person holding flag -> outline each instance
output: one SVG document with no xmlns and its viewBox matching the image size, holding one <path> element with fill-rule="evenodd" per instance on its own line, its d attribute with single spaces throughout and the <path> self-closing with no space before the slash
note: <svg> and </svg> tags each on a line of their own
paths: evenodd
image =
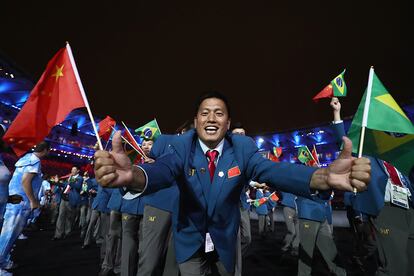
<svg viewBox="0 0 414 276">
<path fill-rule="evenodd" d="M 410 146 L 414 132 L 414 126 L 383 85 L 371 67 L 370 71 L 368 85 L 348 132 L 350 139 L 356 142 L 362 141 L 358 147 L 354 147 L 354 151 L 361 155 L 363 151 L 372 156 L 365 156 L 371 160 L 371 167 L 372 183 L 365 192 L 348 194 L 354 212 L 368 221 L 369 229 L 365 227 L 359 230 L 374 232 L 379 259 L 376 275 L 412 275 L 411 265 L 414 261 L 414 186 L 402 171 L 408 172 L 413 163 L 413 150 Z M 373 238 L 366 239 L 363 245 L 365 253 L 364 261 L 374 253 L 376 248 L 372 244 Z M 333 125 L 338 138 L 345 135 L 344 124 L 336 114 L 335 120 L 340 122 Z M 401 133 L 407 135 L 390 135 L 390 133 Z M 387 158 L 386 162 L 379 158 Z"/>
<path fill-rule="evenodd" d="M 247 195 L 250 188 L 250 185 L 243 188 L 240 197 L 240 219 L 241 217 L 240 224 L 240 249 L 238 253 L 238 259 L 237 264 L 238 268 L 241 272 L 242 264 L 242 258 L 245 257 L 252 240 L 250 218 L 250 204 L 248 204 L 249 197 Z M 233 125 L 232 134 L 242 135 L 246 135 L 246 130 L 240 122 L 237 122 Z"/>
<path fill-rule="evenodd" d="M 41 170 L 41 164 L 40 160 L 48 155 L 49 151 L 49 144 L 43 141 L 35 146 L 33 151 L 26 154 L 17 161 L 15 165 L 15 170 L 9 184 L 9 193 L 19 195 L 24 199 L 18 204 L 7 204 L 4 218 L 4 222 L 0 236 L 0 275 L 11 275 L 5 270 L 9 261 L 9 255 L 13 245 L 17 238 L 21 233 L 26 224 L 28 219 L 36 209 L 40 208 L 39 197 L 38 197 L 40 188 L 42 183 Z"/>
<path fill-rule="evenodd" d="M 255 210 L 258 216 L 258 231 L 260 238 L 264 239 L 266 236 L 267 229 L 266 224 L 268 214 L 268 210 L 266 202 L 267 202 L 267 197 L 265 197 L 265 190 L 267 186 L 263 186 L 263 189 L 262 187 L 256 188 L 256 200 L 257 204 L 254 204 Z"/>
<path fill-rule="evenodd" d="M 173 227 L 177 259 L 181 275 L 206 275 L 212 269 L 217 269 L 221 275 L 234 275 L 237 238 L 240 218 L 239 200 L 241 191 L 244 185 L 243 179 L 253 179 L 262 183 L 266 183 L 278 190 L 282 190 L 310 198 L 313 190 L 326 190 L 334 188 L 351 191 L 354 187 L 362 191 L 370 180 L 370 165 L 366 158 L 351 159 L 350 150 L 352 145 L 348 139 L 344 137 L 345 147 L 339 158 L 328 167 L 319 169 L 287 163 L 276 163 L 262 157 L 252 139 L 239 135 L 232 135 L 228 133 L 231 121 L 229 105 L 226 97 L 221 93 L 213 91 L 201 95 L 196 104 L 194 121 L 196 129 L 173 138 L 170 144 L 170 153 L 163 155 L 153 163 L 134 167 L 122 149 L 120 132 L 115 133 L 112 142 L 112 152 L 99 151 L 95 152 L 95 174 L 99 183 L 106 187 L 124 187 L 140 192 L 144 195 L 169 187 L 176 181 L 180 190 L 180 195 L 184 200 L 179 201 L 177 219 Z"/>
<path fill-rule="evenodd" d="M 59 207 L 59 213 L 56 225 L 55 233 L 52 239 L 54 241 L 66 238 L 72 231 L 74 224 L 77 209 L 79 206 L 81 198 L 80 194 L 82 187 L 83 179 L 80 175 L 79 167 L 73 166 L 70 174 L 66 181 L 64 182 L 61 200 Z"/>
</svg>

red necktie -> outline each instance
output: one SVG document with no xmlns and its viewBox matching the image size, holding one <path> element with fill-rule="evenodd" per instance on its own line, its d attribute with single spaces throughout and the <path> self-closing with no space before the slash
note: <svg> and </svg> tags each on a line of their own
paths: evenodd
<svg viewBox="0 0 414 276">
<path fill-rule="evenodd" d="M 215 161 L 218 155 L 219 154 L 217 150 L 210 150 L 206 152 L 206 155 L 208 159 L 209 163 L 208 162 L 208 167 L 210 175 L 210 180 L 212 181 L 213 179 L 216 167 L 215 165 Z"/>
</svg>

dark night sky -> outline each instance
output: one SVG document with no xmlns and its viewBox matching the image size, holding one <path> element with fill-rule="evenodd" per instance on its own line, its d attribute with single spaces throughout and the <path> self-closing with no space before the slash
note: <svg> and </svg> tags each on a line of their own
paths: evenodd
<svg viewBox="0 0 414 276">
<path fill-rule="evenodd" d="M 233 110 L 233 121 L 242 121 L 250 134 L 295 128 L 331 120 L 328 103 L 314 104 L 310 99 L 345 68 L 349 96 L 343 100 L 343 115 L 348 116 L 354 113 L 367 83 L 369 66 L 373 64 L 379 77 L 397 101 L 402 102 L 414 97 L 411 83 L 414 76 L 412 66 L 414 45 L 409 41 L 413 35 L 413 13 L 408 1 L 276 1 L 168 1 L 119 1 L 83 1 L 82 5 L 74 1 L 3 1 L 0 14 L 1 28 L 0 49 L 37 81 L 51 57 L 64 45 L 66 40 L 70 41 L 82 80 L 93 112 L 102 116 L 109 115 L 118 120 L 123 120 L 132 127 L 136 127 L 156 117 L 163 132 L 172 132 L 185 120 L 193 117 L 194 101 L 200 93 L 208 89 L 220 90 L 229 97 Z"/>
</svg>

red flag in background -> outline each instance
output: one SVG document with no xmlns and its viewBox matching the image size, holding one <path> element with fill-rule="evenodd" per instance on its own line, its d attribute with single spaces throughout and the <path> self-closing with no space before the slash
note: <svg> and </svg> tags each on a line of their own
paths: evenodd
<svg viewBox="0 0 414 276">
<path fill-rule="evenodd" d="M 23 107 L 14 120 L 5 134 L 3 140 L 12 147 L 17 156 L 21 156 L 35 145 L 44 140 L 54 126 L 62 122 L 69 113 L 74 109 L 85 106 L 68 53 L 67 48 L 61 48 L 58 52 L 49 62 L 44 72 L 36 85 L 31 92 L 28 99 Z"/>
<path fill-rule="evenodd" d="M 125 129 L 123 136 L 125 139 L 135 151 L 137 151 L 140 155 L 144 157 L 146 156 L 139 144 L 137 143 L 135 139 L 132 135 L 128 129 Z"/>
<path fill-rule="evenodd" d="M 314 165 L 320 166 L 320 164 L 318 156 L 315 145 L 313 145 L 313 149 L 312 149 L 311 153 L 313 157 L 313 160 L 309 161 L 309 166 L 316 166 Z"/>
<path fill-rule="evenodd" d="M 109 116 L 106 116 L 103 120 L 99 122 L 99 130 L 98 134 L 103 140 L 108 141 L 111 136 L 113 126 L 114 127 L 116 123 L 116 122 L 114 119 Z"/>
<path fill-rule="evenodd" d="M 274 192 L 267 198 L 270 198 L 268 199 L 272 201 L 275 202 L 279 201 L 279 197 L 277 196 L 276 192 Z"/>
</svg>

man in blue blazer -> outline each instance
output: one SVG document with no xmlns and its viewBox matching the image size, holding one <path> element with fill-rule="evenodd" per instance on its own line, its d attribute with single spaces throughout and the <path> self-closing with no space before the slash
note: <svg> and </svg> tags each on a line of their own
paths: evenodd
<svg viewBox="0 0 414 276">
<path fill-rule="evenodd" d="M 296 201 L 297 197 L 293 194 L 284 192 L 281 192 L 281 199 L 279 202 L 283 207 L 283 212 L 285 223 L 287 228 L 287 232 L 284 238 L 282 250 L 284 253 L 289 251 L 291 255 L 296 256 L 298 255 L 299 241 L 299 227 L 297 214 Z"/>
<path fill-rule="evenodd" d="M 178 275 L 178 269 L 175 260 L 171 258 L 173 260 L 168 259 L 165 265 L 161 262 L 164 258 L 169 242 L 169 236 L 171 236 L 172 216 L 174 209 L 178 207 L 179 191 L 175 183 L 170 187 L 142 197 L 144 202 L 143 218 L 141 231 L 143 240 L 140 239 L 138 271 L 139 275 L 167 275 L 169 276 Z M 160 135 L 157 139 L 151 149 L 149 156 L 155 160 L 165 154 L 169 153 L 170 149 L 170 141 L 177 135 Z"/>
<path fill-rule="evenodd" d="M 346 275 L 345 269 L 336 265 L 334 261 L 337 255 L 337 249 L 333 239 L 332 214 L 331 200 L 333 196 L 328 192 L 324 192 L 316 195 L 311 199 L 299 197 L 296 200 L 298 212 L 299 225 L 300 247 L 298 267 L 298 275 L 311 275 L 312 267 L 313 254 L 315 246 L 317 246 L 330 271 L 334 275 Z"/>
<path fill-rule="evenodd" d="M 180 192 L 180 198 L 174 232 L 177 259 L 181 275 L 205 275 L 212 269 L 217 270 L 222 275 L 233 275 L 236 252 L 236 244 L 240 218 L 239 201 L 243 184 L 249 179 L 268 184 L 276 189 L 291 192 L 309 198 L 313 189 L 328 189 L 335 188 L 352 191 L 353 187 L 363 191 L 370 179 L 370 167 L 368 159 L 363 158 L 357 159 L 351 157 L 351 141 L 345 137 L 345 148 L 340 157 L 327 168 L 318 169 L 287 163 L 275 163 L 262 157 L 252 139 L 244 136 L 227 134 L 230 124 L 230 112 L 227 99 L 220 92 L 210 92 L 202 95 L 196 105 L 196 115 L 194 121 L 196 130 L 191 130 L 183 135 L 175 137 L 171 143 L 171 153 L 158 158 L 156 162 L 136 167 L 132 165 L 122 148 L 119 131 L 114 136 L 112 152 L 100 151 L 95 152 L 95 175 L 101 185 L 111 187 L 125 187 L 147 194 L 169 187 L 176 181 Z"/>
<path fill-rule="evenodd" d="M 58 218 L 56 224 L 56 228 L 53 240 L 56 240 L 64 238 L 69 235 L 72 231 L 73 226 L 76 215 L 76 211 L 80 201 L 80 192 L 82 187 L 83 179 L 79 174 L 80 172 L 79 168 L 73 165 L 69 178 L 65 182 L 63 186 L 63 190 L 60 204 L 59 209 L 59 213 Z"/>
</svg>

